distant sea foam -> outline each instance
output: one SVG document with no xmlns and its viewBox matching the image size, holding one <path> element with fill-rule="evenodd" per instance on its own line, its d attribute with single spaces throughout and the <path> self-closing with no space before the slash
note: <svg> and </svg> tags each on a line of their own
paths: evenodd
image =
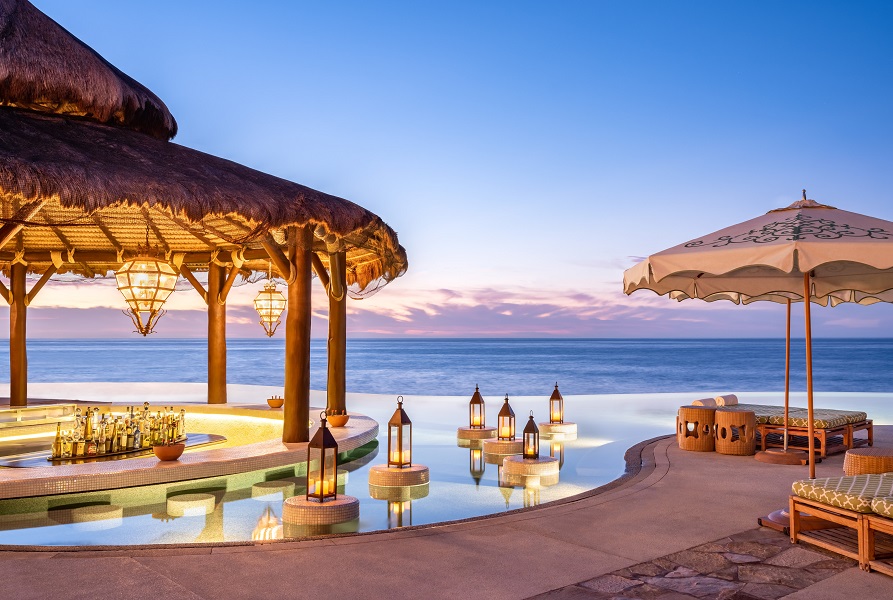
<svg viewBox="0 0 893 600">
<path fill-rule="evenodd" d="M 347 389 L 351 392 L 422 395 L 470 395 L 477 383 L 486 395 L 547 395 L 557 380 L 564 394 L 660 393 L 667 392 L 778 391 L 784 388 L 784 339 L 452 339 L 406 338 L 402 339 L 349 339 L 347 358 Z M 35 382 L 97 381 L 204 382 L 207 374 L 206 340 L 137 338 L 106 340 L 87 339 L 33 340 L 28 341 L 29 379 Z M 816 391 L 893 392 L 893 339 L 820 339 L 814 341 L 814 378 Z M 282 339 L 228 339 L 228 383 L 282 386 L 284 378 L 284 344 Z M 311 341 L 311 388 L 324 389 L 326 385 L 326 340 Z M 805 390 L 803 339 L 793 341 L 792 390 Z M 0 380 L 9 381 L 8 354 L 0 354 Z"/>
</svg>

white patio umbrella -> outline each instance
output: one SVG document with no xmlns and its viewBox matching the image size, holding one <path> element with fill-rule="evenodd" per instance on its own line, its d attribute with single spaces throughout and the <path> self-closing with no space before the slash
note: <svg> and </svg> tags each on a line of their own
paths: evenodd
<svg viewBox="0 0 893 600">
<path fill-rule="evenodd" d="M 627 295 L 642 288 L 678 299 L 697 298 L 705 300 L 726 299 L 743 303 L 766 299 L 773 300 L 811 298 L 804 305 L 806 332 L 806 364 L 809 456 L 814 458 L 812 355 L 810 305 L 814 302 L 833 305 L 842 302 L 869 304 L 893 299 L 893 222 L 841 210 L 807 199 L 804 189 L 803 199 L 789 206 L 657 253 L 627 270 L 624 275 L 624 290 Z M 810 479 L 815 477 L 815 460 L 810 460 Z"/>
</svg>

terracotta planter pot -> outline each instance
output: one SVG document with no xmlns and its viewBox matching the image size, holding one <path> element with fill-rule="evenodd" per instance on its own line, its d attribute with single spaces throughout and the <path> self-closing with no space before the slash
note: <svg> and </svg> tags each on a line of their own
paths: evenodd
<svg viewBox="0 0 893 600">
<path fill-rule="evenodd" d="M 328 425 L 332 427 L 344 427 L 349 419 L 349 415 L 327 415 L 326 420 L 327 418 Z"/>
<path fill-rule="evenodd" d="M 164 461 L 173 461 L 178 459 L 182 455 L 185 448 L 185 443 L 175 443 L 177 444 L 165 445 L 159 445 L 153 446 L 154 453 L 159 460 Z"/>
<path fill-rule="evenodd" d="M 275 409 L 282 407 L 284 402 L 284 398 L 267 398 L 267 402 L 270 407 Z"/>
</svg>

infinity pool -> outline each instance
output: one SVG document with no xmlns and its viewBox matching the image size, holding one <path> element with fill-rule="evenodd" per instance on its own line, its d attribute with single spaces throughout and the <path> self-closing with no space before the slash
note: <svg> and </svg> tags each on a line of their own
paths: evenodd
<svg viewBox="0 0 893 600">
<path fill-rule="evenodd" d="M 406 490 L 400 498 L 391 501 L 372 498 L 367 480 L 369 466 L 385 463 L 386 423 L 396 406 L 394 397 L 375 395 L 349 395 L 350 410 L 372 416 L 382 427 L 378 439 L 343 456 L 338 491 L 360 499 L 360 520 L 320 530 L 282 523 L 282 504 L 286 497 L 304 494 L 305 464 L 224 477 L 48 498 L 0 501 L 0 546 L 75 546 L 213 543 L 290 538 L 329 533 L 364 532 L 469 518 L 533 506 L 579 494 L 617 479 L 625 470 L 624 454 L 629 447 L 649 438 L 672 433 L 677 407 L 705 394 L 657 394 L 647 395 L 566 396 L 566 420 L 578 423 L 577 439 L 560 442 L 541 441 L 540 454 L 557 456 L 561 464 L 558 484 L 530 487 L 501 485 L 497 465 L 501 457 L 487 455 L 472 447 L 462 447 L 456 437 L 456 428 L 467 424 L 468 397 L 407 397 L 404 406 L 413 423 L 413 461 L 430 467 L 430 484 Z M 877 424 L 893 422 L 891 410 L 880 394 L 836 394 L 823 396 L 822 406 L 867 410 Z M 537 422 L 546 420 L 548 392 L 541 397 L 512 397 L 519 433 L 532 409 Z M 488 424 L 494 425 L 502 398 L 486 395 Z M 749 402 L 778 403 L 778 394 L 739 394 Z"/>
</svg>

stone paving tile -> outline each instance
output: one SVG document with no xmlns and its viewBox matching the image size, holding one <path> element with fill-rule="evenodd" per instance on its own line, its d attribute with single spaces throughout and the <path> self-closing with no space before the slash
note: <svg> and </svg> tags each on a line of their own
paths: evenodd
<svg viewBox="0 0 893 600">
<path fill-rule="evenodd" d="M 855 566 L 856 562 L 819 549 L 791 544 L 787 536 L 773 530 L 755 529 L 629 567 L 541 595 L 535 598 L 562 600 L 582 598 L 604 600 L 776 600 Z"/>
</svg>

